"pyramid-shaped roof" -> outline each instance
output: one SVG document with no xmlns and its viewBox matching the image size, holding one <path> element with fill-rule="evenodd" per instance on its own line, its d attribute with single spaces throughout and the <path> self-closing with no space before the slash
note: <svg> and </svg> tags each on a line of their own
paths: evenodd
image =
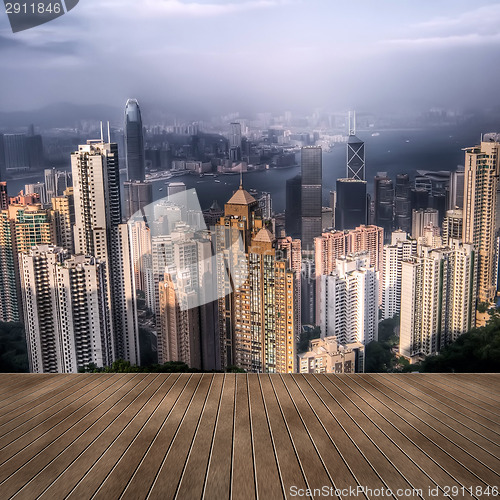
<svg viewBox="0 0 500 500">
<path fill-rule="evenodd" d="M 266 228 L 262 228 L 253 239 L 253 241 L 258 242 L 269 243 L 273 243 L 274 239 L 274 237 L 273 233 Z"/>
<path fill-rule="evenodd" d="M 249 194 L 246 190 L 245 191 L 241 185 L 239 188 L 234 194 L 228 202 L 228 204 L 245 205 L 249 205 L 252 203 L 256 202 L 255 198 Z"/>
<path fill-rule="evenodd" d="M 349 135 L 348 140 L 348 144 L 363 144 L 364 142 L 355 135 Z"/>
</svg>

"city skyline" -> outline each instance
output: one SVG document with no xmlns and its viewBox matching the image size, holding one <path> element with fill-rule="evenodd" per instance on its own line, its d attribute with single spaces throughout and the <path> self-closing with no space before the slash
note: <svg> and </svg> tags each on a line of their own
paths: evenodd
<svg viewBox="0 0 500 500">
<path fill-rule="evenodd" d="M 0 13 L 0 344 L 0 489 L 5 498 L 267 499 L 284 498 L 475 498 L 498 496 L 500 380 L 500 104 L 497 89 L 500 78 L 500 3 L 496 0 L 379 1 L 275 0 L 49 0 L 31 4 L 6 2 Z"/>
</svg>

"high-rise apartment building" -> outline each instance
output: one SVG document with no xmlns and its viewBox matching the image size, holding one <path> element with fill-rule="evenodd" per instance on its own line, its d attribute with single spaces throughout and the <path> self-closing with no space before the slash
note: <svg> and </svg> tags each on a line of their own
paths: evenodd
<svg viewBox="0 0 500 500">
<path fill-rule="evenodd" d="M 9 202 L 8 194 L 7 189 L 7 184 L 4 180 L 3 182 L 0 182 L 0 210 L 5 210 L 8 208 Z"/>
<path fill-rule="evenodd" d="M 418 359 L 424 356 L 433 355 L 460 335 L 475 326 L 476 277 L 477 263 L 476 254 L 472 245 L 455 242 L 452 248 L 433 249 L 429 247 L 422 247 L 419 251 L 419 256 L 402 261 L 400 330 L 400 354 L 411 359 Z"/>
<path fill-rule="evenodd" d="M 301 238 L 303 250 L 313 250 L 314 246 L 314 238 L 320 236 L 322 231 L 322 151 L 321 147 L 308 146 L 301 149 L 301 170 L 302 174 L 301 199 L 301 228 L 302 238 Z"/>
<path fill-rule="evenodd" d="M 129 228 L 133 259 L 134 278 L 136 290 L 140 290 L 144 292 L 146 296 L 146 301 L 150 309 L 154 312 L 154 307 L 149 306 L 151 299 L 148 294 L 154 295 L 154 291 L 150 290 L 148 284 L 148 274 L 152 274 L 152 268 L 151 255 L 152 251 L 151 244 L 151 232 L 148 224 L 144 219 L 140 220 L 129 221 Z M 154 297 L 152 300 L 154 304 Z"/>
<path fill-rule="evenodd" d="M 368 252 L 369 256 L 369 265 L 375 268 L 377 272 L 382 272 L 383 252 L 384 232 L 383 228 L 373 225 L 362 225 L 346 233 L 346 242 L 347 240 L 346 251 L 349 253 L 353 253 Z"/>
<path fill-rule="evenodd" d="M 480 145 L 465 149 L 465 165 L 463 241 L 473 244 L 478 256 L 478 301 L 490 303 L 495 299 L 497 284 L 497 266 L 495 236 L 496 220 L 499 216 L 496 212 L 498 183 L 500 171 L 500 135 L 485 136 Z"/>
<path fill-rule="evenodd" d="M 102 367 L 110 364 L 113 359 L 109 312 L 106 306 L 106 275 L 104 266 L 93 257 L 77 256 L 67 259 L 67 252 L 59 247 L 45 246 L 37 246 L 20 256 L 20 273 L 30 372 L 35 373 L 76 373 L 80 369 L 92 364 Z"/>
<path fill-rule="evenodd" d="M 451 246 L 452 240 L 458 240 L 463 241 L 463 211 L 460 209 L 456 209 L 452 210 L 448 210 L 445 217 L 443 221 L 442 236 L 444 246 Z"/>
<path fill-rule="evenodd" d="M 295 283 L 294 272 L 290 267 L 288 257 L 284 255 L 284 248 L 278 250 L 275 236 L 264 227 L 258 203 L 241 185 L 225 206 L 225 212 L 215 229 L 215 244 L 217 263 L 217 294 L 219 298 L 219 336 L 221 343 L 221 355 L 222 367 L 235 365 L 250 372 L 271 372 L 292 373 L 295 369 L 295 346 L 294 303 Z"/>
<path fill-rule="evenodd" d="M 327 275 L 335 271 L 338 260 L 349 254 L 356 254 L 366 252 L 370 267 L 374 267 L 379 274 L 382 281 L 383 261 L 383 229 L 378 226 L 369 226 L 360 226 L 355 229 L 348 231 L 333 231 L 323 233 L 321 237 L 315 239 L 315 260 L 314 264 L 316 285 L 315 290 L 315 296 L 319 298 L 322 275 Z M 319 324 L 320 320 L 320 302 L 316 299 L 315 306 L 315 313 L 316 323 Z M 381 300 L 380 296 L 377 300 Z"/>
<path fill-rule="evenodd" d="M 294 301 L 294 316 L 295 338 L 296 342 L 300 342 L 301 328 L 302 321 L 301 320 L 301 290 L 302 286 L 301 282 L 302 276 L 302 260 L 301 243 L 300 239 L 294 239 L 290 237 L 285 237 L 278 240 L 277 246 L 278 248 L 278 252 L 283 251 L 283 255 L 277 255 L 277 259 L 280 260 L 285 257 L 288 262 L 288 268 L 293 271 L 295 284 L 293 297 Z"/>
<path fill-rule="evenodd" d="M 321 338 L 335 336 L 340 344 L 344 345 L 358 342 L 365 345 L 374 340 L 378 340 L 378 316 L 379 272 L 369 265 L 369 256 L 365 254 L 353 254 L 337 260 L 335 272 L 320 277 L 320 293 L 318 298 L 320 314 L 319 323 L 321 330 Z"/>
<path fill-rule="evenodd" d="M 34 246 L 42 244 L 55 244 L 56 240 L 54 221 L 51 211 L 42 208 L 40 204 L 30 205 L 20 205 L 10 204 L 7 210 L 0 210 L 0 321 L 18 321 L 22 320 L 21 301 L 21 293 L 19 277 L 19 255 L 30 250 Z"/>
<path fill-rule="evenodd" d="M 144 149 L 143 128 L 140 108 L 137 99 L 129 99 L 126 104 L 125 111 L 125 123 L 124 127 L 125 135 L 125 145 L 127 176 L 127 180 L 134 181 L 145 181 L 145 164 Z"/>
<path fill-rule="evenodd" d="M 103 263 L 105 267 L 107 292 L 107 309 L 111 312 L 112 324 L 112 341 L 113 359 L 125 359 L 134 364 L 139 364 L 138 332 L 136 302 L 133 279 L 132 260 L 128 228 L 127 224 L 122 224 L 119 176 L 118 149 L 116 144 L 97 141 L 88 141 L 86 145 L 80 145 L 77 151 L 71 155 L 75 212 L 74 239 L 76 253 L 94 257 Z"/>
<path fill-rule="evenodd" d="M 392 233 L 391 244 L 384 246 L 383 255 L 382 292 L 382 305 L 381 309 L 382 313 L 382 319 L 386 319 L 391 318 L 400 313 L 401 303 L 401 287 L 402 265 L 403 261 L 407 260 L 417 255 L 417 241 L 412 239 L 408 239 L 407 233 L 403 231 L 396 231 Z"/>
<path fill-rule="evenodd" d="M 156 319 L 158 334 L 158 358 L 160 363 L 171 361 L 181 361 L 192 367 L 206 370 L 219 369 L 220 365 L 218 350 L 219 350 L 215 316 L 216 310 L 214 283 L 215 269 L 213 268 L 212 247 L 207 234 L 193 229 L 184 223 L 178 223 L 172 233 L 152 236 L 152 258 L 156 300 Z"/>
<path fill-rule="evenodd" d="M 15 220 L 9 216 L 9 212 L 3 209 L 0 213 L 0 321 L 5 322 L 15 322 L 20 321 L 22 315 L 21 311 L 20 292 L 19 274 L 18 269 L 18 255 L 16 241 Z"/>
<path fill-rule="evenodd" d="M 73 188 L 71 187 L 66 189 L 62 196 L 55 196 L 51 198 L 52 207 L 56 236 L 56 245 L 65 249 L 69 252 L 70 256 L 75 253 L 73 227 L 75 223 L 74 198 L 73 193 Z"/>
<path fill-rule="evenodd" d="M 315 239 L 315 266 L 316 276 L 319 276 L 333 272 L 336 268 L 337 259 L 348 254 L 347 247 L 346 231 L 332 231 L 330 232 L 324 232 L 320 237 Z"/>
</svg>

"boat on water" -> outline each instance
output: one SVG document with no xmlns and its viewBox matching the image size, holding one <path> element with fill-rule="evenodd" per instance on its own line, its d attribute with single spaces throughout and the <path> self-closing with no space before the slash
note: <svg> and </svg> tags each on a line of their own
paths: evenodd
<svg viewBox="0 0 500 500">
<path fill-rule="evenodd" d="M 380 133 L 376 132 L 374 133 L 372 133 L 371 136 L 374 137 L 380 136 Z"/>
<path fill-rule="evenodd" d="M 220 183 L 221 181 L 217 179 L 215 179 L 216 184 L 217 183 Z"/>
</svg>

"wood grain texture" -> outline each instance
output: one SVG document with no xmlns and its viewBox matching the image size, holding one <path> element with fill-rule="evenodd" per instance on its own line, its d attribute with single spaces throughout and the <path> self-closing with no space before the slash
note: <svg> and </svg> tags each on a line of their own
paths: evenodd
<svg viewBox="0 0 500 500">
<path fill-rule="evenodd" d="M 94 374 L 62 375 L 0 374 L 0 490 L 2 499 L 68 498 L 77 499 L 232 499 L 245 500 L 291 498 L 293 489 L 310 489 L 310 498 L 320 498 L 319 491 L 367 488 L 357 496 L 340 494 L 337 498 L 409 498 L 397 490 L 422 489 L 420 499 L 437 498 L 429 490 L 437 488 L 439 498 L 444 498 L 444 487 L 457 487 L 460 492 L 451 498 L 487 498 L 475 495 L 475 487 L 500 487 L 500 374 L 356 374 L 348 375 L 142 374 Z M 392 490 L 392 497 L 376 492 L 381 490 Z"/>
</svg>

